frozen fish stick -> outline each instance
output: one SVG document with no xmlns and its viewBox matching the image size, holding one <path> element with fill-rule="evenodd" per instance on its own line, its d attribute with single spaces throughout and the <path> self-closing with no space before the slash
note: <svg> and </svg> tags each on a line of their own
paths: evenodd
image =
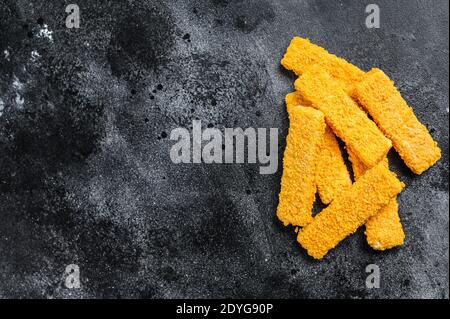
<svg viewBox="0 0 450 319">
<path fill-rule="evenodd" d="M 353 184 L 346 166 L 337 140 L 331 129 L 327 126 L 325 133 L 318 160 L 316 170 L 316 184 L 320 198 L 324 204 L 329 204 L 333 199 L 337 197 L 339 193 L 348 188 Z"/>
<path fill-rule="evenodd" d="M 382 162 L 369 170 L 362 176 L 348 189 L 339 195 L 339 197 L 333 200 L 330 205 L 317 215 L 309 225 L 299 231 L 297 239 L 300 244 L 306 249 L 309 255 L 317 259 L 321 259 L 342 240 L 353 233 L 371 217 L 376 215 L 382 207 L 388 204 L 390 200 L 400 192 L 403 188 L 404 184 L 398 180 L 394 173 L 390 172 Z"/>
<path fill-rule="evenodd" d="M 351 162 L 355 180 L 359 179 L 368 169 L 368 167 L 363 164 L 354 153 L 351 149 L 347 148 L 347 154 L 348 152 L 350 162 Z M 385 157 L 381 162 L 385 167 L 385 168 L 389 169 L 389 163 L 387 157 Z"/>
<path fill-rule="evenodd" d="M 281 182 L 281 190 L 279 196 L 279 202 L 277 210 L 277 215 L 284 225 L 304 226 L 312 221 L 312 207 L 315 199 L 316 187 L 314 179 L 316 162 L 319 152 L 319 147 L 323 139 L 326 124 L 322 113 L 310 107 L 296 106 L 289 109 L 289 115 L 290 125 L 283 160 L 283 172 Z"/>
<path fill-rule="evenodd" d="M 372 117 L 387 137 L 391 139 L 394 147 L 406 164 L 414 173 L 419 174 L 426 170 L 438 161 L 441 156 L 441 152 L 437 144 L 433 139 L 425 126 L 420 123 L 412 110 L 401 96 L 394 84 L 384 72 L 379 69 L 372 69 L 363 80 L 363 81 L 356 85 L 355 92 L 355 96 Z"/>
<path fill-rule="evenodd" d="M 352 150 L 347 147 L 346 149 L 348 154 L 349 161 L 350 161 L 352 165 L 353 175 L 354 179 L 356 180 L 365 173 L 368 168 L 358 158 Z M 386 158 L 382 160 L 383 165 L 388 168 L 387 157 Z"/>
<path fill-rule="evenodd" d="M 337 140 L 330 128 L 326 127 L 325 133 L 323 141 L 320 148 L 320 153 L 318 157 L 316 169 L 316 175 L 315 179 L 318 192 L 321 199 L 324 204 L 329 204 L 333 198 L 335 198 L 339 192 L 348 187 L 352 184 L 349 173 L 344 162 Z M 299 105 L 306 106 L 310 103 L 302 97 L 300 92 L 297 91 L 287 94 L 286 99 L 286 105 L 289 112 L 294 107 Z"/>
<path fill-rule="evenodd" d="M 281 63 L 286 69 L 294 71 L 299 76 L 303 74 L 309 66 L 316 64 L 321 65 L 331 76 L 335 80 L 350 94 L 353 89 L 355 84 L 362 80 L 365 74 L 365 72 L 352 64 L 330 53 L 321 47 L 312 43 L 307 39 L 298 37 L 294 37 L 291 42 L 284 56 L 281 61 Z"/>
<path fill-rule="evenodd" d="M 311 104 L 315 108 L 323 112 L 327 123 L 332 129 L 334 133 L 338 136 L 346 143 L 347 147 L 351 148 L 366 166 L 370 167 L 374 166 L 385 157 L 392 145 L 390 140 L 386 138 L 378 128 L 375 123 L 370 120 L 365 112 L 361 110 L 357 104 L 341 87 L 337 82 L 333 80 L 327 72 L 318 65 L 313 65 L 294 83 L 296 88 Z"/>
<path fill-rule="evenodd" d="M 394 197 L 388 204 L 379 211 L 379 213 L 368 220 L 365 225 L 366 229 L 365 233 L 367 241 L 372 248 L 376 250 L 384 250 L 403 245 L 405 238 L 405 236 L 398 212 L 398 202 Z"/>
<path fill-rule="evenodd" d="M 306 101 L 301 94 L 302 93 L 295 91 L 297 92 L 292 92 L 287 94 L 285 98 L 285 101 L 288 114 L 292 108 L 299 105 L 304 106 L 310 106 L 309 103 L 310 105 L 309 101 Z"/>
<path fill-rule="evenodd" d="M 300 104 L 297 99 L 296 92 L 290 92 L 292 93 L 288 93 L 285 98 L 285 102 L 288 114 L 289 114 L 291 109 L 299 105 L 301 105 Z"/>
<path fill-rule="evenodd" d="M 370 218 L 365 224 L 366 228 L 365 234 L 368 242 L 371 247 L 376 250 L 384 250 L 403 245 L 405 238 L 405 236 L 398 212 L 398 204 L 396 198 L 392 198 L 389 203 L 380 210 L 378 214 Z M 353 154 L 351 150 L 348 150 L 349 158 L 352 164 L 355 179 L 359 179 L 364 174 L 367 169 L 361 161 Z M 387 168 L 390 168 L 386 157 L 381 163 Z"/>
</svg>

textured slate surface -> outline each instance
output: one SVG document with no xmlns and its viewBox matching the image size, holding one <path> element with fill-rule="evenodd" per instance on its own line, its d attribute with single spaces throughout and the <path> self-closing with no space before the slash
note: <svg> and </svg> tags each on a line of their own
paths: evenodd
<svg viewBox="0 0 450 319">
<path fill-rule="evenodd" d="M 182 1 L 75 1 L 81 7 L 81 29 L 65 28 L 65 1 L 0 1 L 0 297 L 179 297 L 376 298 L 415 297 L 448 298 L 449 120 L 448 105 L 448 1 L 376 1 L 381 9 L 381 29 L 371 30 L 365 28 L 365 5 L 373 1 L 202 0 Z M 292 88 L 294 77 L 279 66 L 280 58 L 294 34 L 306 37 L 365 69 L 376 66 L 388 73 L 442 148 L 443 159 L 420 177 L 412 175 L 393 151 L 391 155 L 392 167 L 408 186 L 399 198 L 401 216 L 407 236 L 405 247 L 386 252 L 373 252 L 367 245 L 362 231 L 347 239 L 321 262 L 313 261 L 297 244 L 292 229 L 282 227 L 275 218 L 281 169 L 274 175 L 258 175 L 258 165 L 174 165 L 169 158 L 171 128 L 189 125 L 194 118 L 216 127 L 279 127 L 281 156 L 288 125 L 283 98 Z M 74 263 L 80 266 L 82 289 L 70 290 L 63 285 L 65 265 Z M 374 263 L 381 267 L 381 289 L 365 289 L 365 266 Z"/>
</svg>

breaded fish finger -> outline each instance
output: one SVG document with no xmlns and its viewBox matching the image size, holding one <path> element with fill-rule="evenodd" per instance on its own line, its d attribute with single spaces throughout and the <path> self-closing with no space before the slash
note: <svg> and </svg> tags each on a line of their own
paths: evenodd
<svg viewBox="0 0 450 319">
<path fill-rule="evenodd" d="M 413 111 L 399 93 L 394 84 L 384 72 L 379 69 L 372 69 L 362 81 L 355 88 L 355 96 L 372 117 L 387 137 L 391 139 L 394 147 L 406 164 L 414 173 L 419 174 L 426 170 L 438 161 L 441 156 L 441 151 L 436 143 L 431 136 L 426 127 L 419 122 Z"/>
<path fill-rule="evenodd" d="M 289 115 L 290 125 L 283 160 L 283 170 L 281 182 L 281 190 L 279 196 L 279 202 L 277 210 L 277 215 L 284 225 L 304 226 L 311 222 L 312 218 L 312 208 L 315 198 L 316 188 L 314 179 L 316 162 L 319 152 L 319 147 L 323 139 L 326 124 L 322 113 L 310 107 L 296 106 L 289 109 Z"/>
<path fill-rule="evenodd" d="M 304 99 L 300 92 L 296 91 L 294 92 L 288 93 L 285 98 L 285 101 L 288 114 L 290 110 L 290 109 L 294 107 L 299 105 L 304 106 L 310 106 L 308 101 Z"/>
<path fill-rule="evenodd" d="M 316 168 L 316 179 L 315 179 L 320 198 L 324 204 L 329 204 L 333 198 L 337 197 L 338 193 L 350 186 L 352 184 L 350 176 L 345 164 L 337 141 L 331 129 L 327 126 L 322 144 L 321 145 Z M 285 99 L 288 112 L 294 107 L 299 105 L 306 106 L 310 104 L 309 101 L 305 100 L 299 91 L 298 91 L 287 94 Z"/>
<path fill-rule="evenodd" d="M 365 74 L 366 73 L 357 67 L 341 58 L 331 54 L 320 46 L 313 44 L 307 39 L 298 37 L 294 37 L 291 42 L 284 56 L 281 61 L 281 63 L 286 69 L 294 71 L 299 76 L 303 74 L 309 66 L 316 64 L 321 65 L 331 76 L 334 79 L 350 94 L 353 89 L 355 84 L 362 80 Z"/>
<path fill-rule="evenodd" d="M 405 238 L 405 236 L 398 212 L 398 204 L 396 198 L 392 198 L 389 203 L 380 210 L 378 214 L 370 218 L 366 223 L 366 230 L 365 232 L 367 241 L 372 248 L 376 250 L 384 250 L 403 245 Z M 364 174 L 367 169 L 361 161 L 355 156 L 351 150 L 348 150 L 349 158 L 352 164 L 355 179 L 357 179 Z M 382 162 L 385 167 L 389 168 L 388 160 L 386 157 Z"/>
<path fill-rule="evenodd" d="M 316 184 L 321 201 L 325 204 L 329 204 L 333 199 L 337 197 L 339 193 L 353 185 L 345 163 L 337 140 L 331 129 L 327 126 L 325 133 L 318 160 L 316 170 Z"/>
<path fill-rule="evenodd" d="M 392 145 L 390 140 L 386 138 L 378 128 L 375 123 L 370 120 L 365 112 L 361 110 L 357 104 L 325 70 L 317 65 L 313 65 L 295 82 L 296 89 L 309 101 L 313 107 L 318 109 L 324 113 L 327 124 L 332 128 L 333 132 L 343 140 L 349 148 L 353 150 L 366 166 L 372 167 L 385 157 Z"/>
<path fill-rule="evenodd" d="M 366 228 L 365 233 L 368 243 L 374 250 L 384 250 L 393 248 L 404 244 L 405 235 L 398 212 L 398 202 L 394 197 L 389 203 L 380 210 L 378 214 L 370 218 L 365 224 Z"/>
<path fill-rule="evenodd" d="M 395 174 L 386 169 L 382 162 L 369 170 L 362 176 L 347 190 L 340 194 L 340 196 L 332 201 L 330 205 L 317 215 L 309 225 L 299 231 L 297 239 L 300 244 L 306 249 L 309 255 L 317 259 L 323 258 L 327 252 L 333 248 L 341 241 L 353 233 L 371 217 L 377 214 L 382 207 L 389 203 L 389 201 L 403 189 L 404 184 L 398 180 Z"/>
<path fill-rule="evenodd" d="M 343 159 L 338 143 L 331 129 L 327 126 L 322 144 L 320 150 L 316 167 L 316 185 L 321 199 L 324 204 L 328 204 L 343 190 L 352 185 L 351 178 Z M 298 105 L 307 106 L 311 103 L 305 99 L 299 91 L 295 91 L 286 95 L 286 104 L 288 111 L 293 107 Z"/>
</svg>

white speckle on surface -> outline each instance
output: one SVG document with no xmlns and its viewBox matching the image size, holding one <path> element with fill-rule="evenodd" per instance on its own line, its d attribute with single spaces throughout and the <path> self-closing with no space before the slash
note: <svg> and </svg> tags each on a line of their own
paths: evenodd
<svg viewBox="0 0 450 319">
<path fill-rule="evenodd" d="M 13 88 L 17 90 L 22 90 L 23 88 L 23 82 L 22 84 L 16 75 L 14 75 L 13 84 Z"/>
<path fill-rule="evenodd" d="M 23 97 L 18 93 L 16 93 L 15 101 L 18 108 L 21 109 L 23 108 L 24 102 L 25 102 Z"/>
<path fill-rule="evenodd" d="M 31 60 L 33 61 L 37 61 L 41 56 L 37 50 L 33 50 L 31 53 Z"/>
<path fill-rule="evenodd" d="M 10 61 L 10 54 L 8 50 L 6 48 L 3 52 L 4 56 L 4 58 L 8 61 Z"/>
<path fill-rule="evenodd" d="M 52 37 L 53 31 L 49 30 L 47 24 L 44 24 L 42 28 L 39 31 L 37 35 L 38 37 L 42 38 L 46 38 L 51 42 L 53 42 L 53 35 Z"/>
<path fill-rule="evenodd" d="M 5 107 L 4 101 L 0 98 L 0 118 L 3 114 L 3 111 Z"/>
</svg>

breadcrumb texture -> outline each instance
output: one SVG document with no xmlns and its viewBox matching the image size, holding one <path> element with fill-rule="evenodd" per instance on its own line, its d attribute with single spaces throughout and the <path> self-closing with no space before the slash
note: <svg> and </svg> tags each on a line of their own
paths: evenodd
<svg viewBox="0 0 450 319">
<path fill-rule="evenodd" d="M 399 205 L 397 201 L 394 197 L 389 203 L 380 210 L 378 214 L 369 219 L 366 223 L 366 227 L 365 234 L 369 245 L 376 250 L 384 250 L 393 248 L 404 244 L 405 235 L 398 212 Z"/>
<path fill-rule="evenodd" d="M 382 207 L 388 204 L 391 199 L 399 193 L 404 188 L 404 184 L 397 179 L 396 175 L 388 170 L 382 162 L 369 170 L 354 183 L 349 189 L 345 191 L 326 208 L 315 217 L 312 223 L 300 230 L 297 237 L 298 241 L 307 251 L 309 255 L 317 259 L 321 259 L 342 240 L 353 233 L 371 217 L 376 215 Z"/>
<path fill-rule="evenodd" d="M 406 164 L 414 173 L 419 174 L 426 170 L 438 161 L 441 156 L 441 151 L 437 144 L 433 139 L 425 126 L 419 122 L 412 109 L 407 104 L 393 83 L 385 73 L 379 69 L 374 68 L 370 71 L 361 83 L 357 84 L 355 90 L 355 96 L 372 117 L 387 137 L 391 139 L 394 147 Z"/>
<path fill-rule="evenodd" d="M 289 113 L 290 125 L 283 160 L 283 172 L 281 182 L 281 190 L 279 196 L 279 202 L 277 210 L 277 215 L 284 225 L 304 226 L 308 224 L 312 221 L 312 207 L 315 199 L 316 187 L 314 178 L 316 162 L 319 154 L 319 147 L 322 142 L 326 124 L 322 113 L 310 107 L 296 106 L 290 109 Z"/>
<path fill-rule="evenodd" d="M 288 93 L 285 98 L 285 101 L 288 114 L 292 108 L 300 105 L 303 106 L 310 106 L 310 102 L 305 99 L 300 92 L 296 91 L 294 92 Z"/>
<path fill-rule="evenodd" d="M 351 178 L 346 166 L 337 140 L 330 127 L 327 126 L 325 131 L 323 143 L 322 143 L 316 169 L 316 182 L 317 188 L 321 201 L 325 204 L 329 204 L 334 198 L 338 197 L 338 194 L 352 185 Z"/>
<path fill-rule="evenodd" d="M 386 138 L 373 121 L 370 120 L 365 112 L 360 109 L 358 105 L 326 71 L 318 65 L 313 65 L 295 82 L 296 89 L 309 101 L 313 107 L 318 109 L 324 113 L 327 124 L 331 127 L 335 134 L 341 138 L 349 148 L 353 150 L 366 166 L 373 167 L 385 157 L 392 145 L 390 140 Z"/>
<path fill-rule="evenodd" d="M 365 232 L 367 241 L 372 248 L 376 250 L 384 250 L 403 245 L 405 238 L 405 234 L 400 219 L 398 211 L 398 203 L 395 197 L 389 203 L 380 210 L 378 214 L 370 218 L 366 223 L 366 230 Z M 351 161 L 355 179 L 357 179 L 364 174 L 367 168 L 354 154 L 350 149 L 348 152 L 350 161 Z M 386 158 L 381 162 L 388 170 L 389 166 L 388 159 Z"/>
<path fill-rule="evenodd" d="M 284 56 L 281 61 L 281 63 L 286 69 L 294 71 L 299 76 L 303 74 L 309 66 L 316 64 L 320 65 L 335 80 L 349 93 L 353 91 L 355 84 L 362 80 L 365 74 L 361 69 L 343 59 L 331 54 L 323 48 L 317 45 L 313 44 L 307 39 L 298 37 L 294 37 L 291 41 Z"/>
</svg>

